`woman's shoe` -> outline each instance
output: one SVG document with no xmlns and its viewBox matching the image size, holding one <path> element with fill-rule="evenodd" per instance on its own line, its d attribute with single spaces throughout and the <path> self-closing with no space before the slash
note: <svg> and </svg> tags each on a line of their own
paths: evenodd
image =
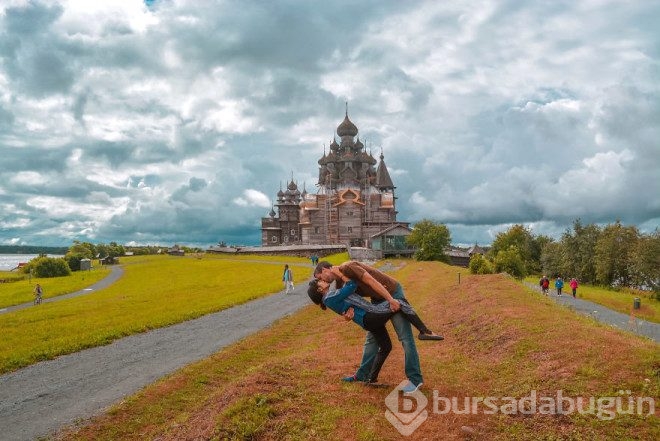
<svg viewBox="0 0 660 441">
<path fill-rule="evenodd" d="M 365 380 L 357 379 L 359 378 L 355 375 L 350 375 L 352 376 L 343 377 L 342 380 L 344 382 L 365 382 Z"/>
</svg>

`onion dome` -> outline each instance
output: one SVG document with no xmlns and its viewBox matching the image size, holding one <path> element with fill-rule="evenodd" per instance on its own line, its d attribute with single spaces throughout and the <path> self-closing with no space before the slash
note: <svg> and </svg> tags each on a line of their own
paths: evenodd
<svg viewBox="0 0 660 441">
<path fill-rule="evenodd" d="M 324 151 L 324 155 L 318 160 L 318 164 L 321 165 L 322 165 L 326 164 L 328 160 L 326 155 Z"/>
<path fill-rule="evenodd" d="M 359 140 L 359 136 L 355 144 L 355 148 L 359 150 L 363 149 L 364 147 L 363 143 Z"/>
<path fill-rule="evenodd" d="M 269 213 L 269 216 L 272 218 L 274 218 L 276 214 L 273 207 L 272 207 Z"/>
<path fill-rule="evenodd" d="M 333 140 L 331 144 L 330 145 L 331 151 L 339 148 L 339 145 L 334 137 L 333 136 Z"/>
<path fill-rule="evenodd" d="M 297 190 L 297 186 L 293 180 L 292 179 L 288 185 L 288 190 L 292 191 Z"/>
<path fill-rule="evenodd" d="M 358 131 L 357 127 L 352 123 L 346 114 L 345 118 L 341 124 L 337 128 L 337 133 L 340 137 L 349 136 L 353 137 L 357 135 Z"/>
</svg>

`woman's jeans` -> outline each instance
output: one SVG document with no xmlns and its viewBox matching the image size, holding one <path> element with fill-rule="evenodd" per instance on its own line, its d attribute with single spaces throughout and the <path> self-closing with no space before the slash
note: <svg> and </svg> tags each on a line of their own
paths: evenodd
<svg viewBox="0 0 660 441">
<path fill-rule="evenodd" d="M 404 350 L 405 364 L 405 373 L 407 377 L 414 385 L 418 385 L 423 382 L 420 365 L 419 356 L 417 351 L 411 324 L 400 314 L 396 314 L 390 319 Z M 363 350 L 363 355 L 360 367 L 355 374 L 358 380 L 367 381 L 375 358 L 378 352 L 378 345 L 372 333 L 368 331 Z M 405 300 L 404 291 L 399 283 L 396 290 L 392 295 L 393 298 Z"/>
</svg>

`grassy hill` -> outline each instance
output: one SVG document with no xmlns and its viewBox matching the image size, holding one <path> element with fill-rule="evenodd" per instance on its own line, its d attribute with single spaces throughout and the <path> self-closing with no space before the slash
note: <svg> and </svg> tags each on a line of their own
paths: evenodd
<svg viewBox="0 0 660 441">
<path fill-rule="evenodd" d="M 653 399 L 660 405 L 660 354 L 654 342 L 605 326 L 556 305 L 550 300 L 522 289 L 517 283 L 503 276 L 469 276 L 463 271 L 458 285 L 457 271 L 463 270 L 437 263 L 418 263 L 401 261 L 394 275 L 403 283 L 407 296 L 427 324 L 447 338 L 444 342 L 417 342 L 424 375 L 427 418 L 407 439 L 526 439 L 531 440 L 660 439 L 658 411 L 650 415 L 625 414 L 616 411 L 616 396 L 623 411 L 639 398 Z M 200 362 L 189 366 L 144 389 L 86 425 L 60 434 L 59 438 L 87 440 L 144 439 L 172 440 L 193 439 L 322 439 L 381 440 L 404 438 L 385 418 L 386 397 L 404 377 L 402 351 L 393 331 L 394 348 L 379 378 L 392 387 L 378 389 L 338 381 L 355 370 L 360 358 L 365 333 L 359 327 L 311 304 L 306 309 Z M 558 392 L 571 399 L 594 397 L 600 415 L 578 413 L 543 415 L 539 412 L 508 412 L 502 404 L 531 395 L 534 390 L 537 397 L 557 397 Z M 498 411 L 489 415 L 477 398 L 495 398 Z M 453 399 L 458 404 L 449 411 L 442 404 Z M 476 404 L 475 412 L 466 412 L 465 402 Z M 615 417 L 606 419 L 610 411 Z"/>
</svg>

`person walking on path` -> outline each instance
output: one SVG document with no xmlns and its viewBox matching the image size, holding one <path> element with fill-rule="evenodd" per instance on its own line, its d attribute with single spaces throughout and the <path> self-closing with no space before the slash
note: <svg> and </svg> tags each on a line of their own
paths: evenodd
<svg viewBox="0 0 660 441">
<path fill-rule="evenodd" d="M 402 286 L 397 280 L 377 269 L 356 261 L 350 261 L 336 267 L 326 261 L 320 261 L 314 272 L 314 277 L 329 283 L 335 282 L 338 289 L 344 285 L 338 273 L 356 282 L 358 286 L 356 292 L 359 296 L 371 297 L 372 301 L 381 302 L 389 296 L 397 300 L 406 300 Z M 390 319 L 404 350 L 405 364 L 405 373 L 409 381 L 407 385 L 402 388 L 405 393 L 413 393 L 422 385 L 423 381 L 418 353 L 416 347 L 411 325 L 401 314 L 396 314 Z M 372 366 L 379 349 L 378 342 L 372 333 L 368 331 L 363 349 L 363 354 L 360 366 L 354 375 L 343 378 L 343 381 L 367 381 Z M 391 305 L 392 312 L 400 310 L 400 305 L 395 303 Z M 353 316 L 348 313 L 345 318 L 352 320 Z"/>
<path fill-rule="evenodd" d="M 289 264 L 285 264 L 282 280 L 284 283 L 285 290 L 285 294 L 287 294 L 294 289 L 293 278 L 292 272 L 288 265 Z"/>
<path fill-rule="evenodd" d="M 43 290 L 39 283 L 37 283 L 33 291 L 35 296 L 34 302 L 34 306 L 42 303 L 43 295 Z"/>
<path fill-rule="evenodd" d="M 564 285 L 564 283 L 561 277 L 562 276 L 558 276 L 555 283 L 555 287 L 557 291 L 557 295 L 560 296 L 562 295 L 562 289 Z"/>
<path fill-rule="evenodd" d="M 575 278 L 571 278 L 569 285 L 571 287 L 572 293 L 573 298 L 576 298 L 576 292 L 578 287 L 578 283 L 576 279 Z"/>
<path fill-rule="evenodd" d="M 540 280 L 539 283 L 543 294 L 547 296 L 548 294 L 550 280 L 544 275 Z"/>
</svg>

